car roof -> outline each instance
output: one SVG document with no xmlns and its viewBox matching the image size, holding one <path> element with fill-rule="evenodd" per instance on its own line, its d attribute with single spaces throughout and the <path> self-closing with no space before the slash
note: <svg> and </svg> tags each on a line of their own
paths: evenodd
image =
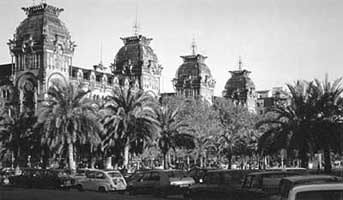
<svg viewBox="0 0 343 200">
<path fill-rule="evenodd" d="M 87 169 L 87 171 L 91 171 L 102 172 L 115 172 L 120 173 L 120 171 L 116 170 L 108 170 L 94 169 Z"/>
<path fill-rule="evenodd" d="M 90 168 L 79 168 L 76 170 L 93 170 Z"/>
<path fill-rule="evenodd" d="M 238 170 L 234 170 L 220 169 L 211 169 L 213 170 L 208 170 L 207 173 L 224 172 L 240 172 Z"/>
<path fill-rule="evenodd" d="M 267 171 L 289 171 L 296 170 L 300 170 L 303 171 L 301 170 L 305 171 L 308 170 L 306 168 L 292 167 L 288 167 L 286 168 L 274 168 L 264 169 Z"/>
<path fill-rule="evenodd" d="M 284 171 L 264 171 L 260 172 L 253 172 L 248 174 L 248 176 L 253 175 L 257 175 L 272 174 L 279 174 L 286 173 L 290 173 L 292 172 Z"/>
<path fill-rule="evenodd" d="M 291 189 L 290 194 L 294 194 L 293 195 L 296 193 L 308 191 L 317 191 L 334 190 L 343 190 L 343 183 L 326 183 L 324 184 L 313 184 L 303 185 L 295 186 L 295 187 Z"/>
<path fill-rule="evenodd" d="M 308 180 L 312 180 L 329 179 L 338 179 L 338 177 L 329 175 L 301 175 L 299 176 L 292 176 L 283 178 L 283 180 L 287 180 L 293 182 L 304 181 Z"/>
<path fill-rule="evenodd" d="M 182 170 L 174 169 L 153 169 L 149 170 L 145 170 L 140 172 L 176 172 L 174 171 L 180 172 L 184 172 Z"/>
</svg>

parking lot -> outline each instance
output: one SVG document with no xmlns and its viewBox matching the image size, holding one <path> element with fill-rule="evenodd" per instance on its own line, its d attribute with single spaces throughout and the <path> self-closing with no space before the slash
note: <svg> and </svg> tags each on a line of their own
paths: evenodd
<svg viewBox="0 0 343 200">
<path fill-rule="evenodd" d="M 156 198 L 151 195 L 141 195 L 131 196 L 127 194 L 108 193 L 92 192 L 80 192 L 76 190 L 65 191 L 59 190 L 37 189 L 28 189 L 12 187 L 0 187 L 0 199 L 3 200 L 63 200 L 79 200 L 77 199 L 84 200 L 163 200 L 161 199 L 179 200 L 183 199 L 182 196 L 170 196 L 167 198 Z"/>
</svg>

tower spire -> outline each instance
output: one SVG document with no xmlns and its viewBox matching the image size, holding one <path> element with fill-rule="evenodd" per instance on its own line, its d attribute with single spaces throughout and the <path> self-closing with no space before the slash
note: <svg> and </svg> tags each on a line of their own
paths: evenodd
<svg viewBox="0 0 343 200">
<path fill-rule="evenodd" d="M 192 51 L 192 55 L 196 55 L 197 51 L 197 45 L 194 37 L 193 36 L 191 47 Z"/>
<path fill-rule="evenodd" d="M 135 22 L 133 27 L 134 35 L 137 36 L 139 35 L 139 31 L 140 27 L 138 21 L 138 5 L 136 4 L 135 18 Z"/>
<path fill-rule="evenodd" d="M 102 41 L 100 41 L 100 65 L 104 64 L 103 63 L 102 56 Z"/>
<path fill-rule="evenodd" d="M 238 63 L 239 71 L 243 70 L 242 69 L 242 60 L 240 55 Z"/>
</svg>

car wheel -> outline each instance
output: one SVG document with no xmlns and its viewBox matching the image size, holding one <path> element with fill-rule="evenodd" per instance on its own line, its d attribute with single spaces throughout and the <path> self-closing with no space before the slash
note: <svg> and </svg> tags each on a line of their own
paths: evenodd
<svg viewBox="0 0 343 200">
<path fill-rule="evenodd" d="M 184 192 L 183 195 L 184 200 L 192 200 L 192 196 L 190 191 L 188 190 Z"/>
<path fill-rule="evenodd" d="M 121 194 L 125 194 L 125 190 L 121 190 L 117 193 Z"/>
<path fill-rule="evenodd" d="M 127 190 L 128 190 L 129 195 L 136 195 L 136 191 L 132 188 L 128 188 Z"/>
<path fill-rule="evenodd" d="M 161 189 L 157 189 L 156 192 L 155 196 L 156 195 L 158 197 L 162 197 L 163 198 L 167 197 L 167 194 L 165 190 Z"/>
<path fill-rule="evenodd" d="M 77 187 L 76 187 L 78 191 L 84 191 L 83 187 L 81 186 L 83 185 L 77 185 Z"/>
<path fill-rule="evenodd" d="M 105 187 L 100 187 L 99 186 L 98 191 L 103 193 L 107 192 Z"/>
<path fill-rule="evenodd" d="M 159 197 L 160 195 L 159 190 L 158 189 L 154 189 L 153 194 L 154 197 Z"/>
</svg>

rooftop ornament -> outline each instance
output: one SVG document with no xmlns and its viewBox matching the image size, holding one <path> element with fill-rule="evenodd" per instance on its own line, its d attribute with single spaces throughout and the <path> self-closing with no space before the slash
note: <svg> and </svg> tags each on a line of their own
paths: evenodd
<svg viewBox="0 0 343 200">
<path fill-rule="evenodd" d="M 59 16 L 59 14 L 65 9 L 55 7 L 50 5 L 49 5 L 43 1 L 38 5 L 34 5 L 29 7 L 24 7 L 22 8 L 25 12 L 28 17 L 34 16 L 37 15 L 45 14 L 45 13 L 53 15 L 57 17 Z"/>
</svg>

